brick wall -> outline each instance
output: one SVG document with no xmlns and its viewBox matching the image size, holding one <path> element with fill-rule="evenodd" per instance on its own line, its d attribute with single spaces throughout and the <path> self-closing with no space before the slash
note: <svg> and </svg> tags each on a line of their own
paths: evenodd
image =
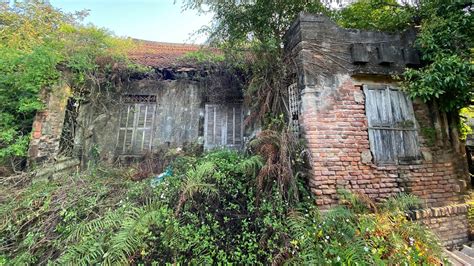
<svg viewBox="0 0 474 266">
<path fill-rule="evenodd" d="M 337 204 L 337 189 L 345 189 L 363 193 L 374 199 L 379 200 L 403 191 L 412 193 L 418 196 L 429 206 L 441 206 L 462 201 L 461 192 L 465 186 L 465 182 L 460 181 L 466 176 L 464 158 L 453 150 L 445 147 L 429 146 L 421 133 L 419 135 L 423 159 L 415 164 L 407 165 L 377 165 L 372 162 L 368 136 L 368 125 L 365 113 L 364 95 L 360 86 L 363 81 L 357 81 L 348 76 L 343 76 L 337 88 L 326 88 L 324 92 L 316 91 L 309 93 L 302 91 L 303 110 L 301 123 L 303 127 L 308 148 L 311 152 L 313 160 L 312 177 L 310 181 L 310 186 L 313 193 L 317 195 L 317 205 L 328 206 Z M 425 104 L 418 103 L 414 106 L 417 122 L 421 125 L 431 124 L 427 121 L 430 112 Z"/>
<path fill-rule="evenodd" d="M 61 84 L 51 89 L 51 91 L 47 90 L 44 91 L 41 96 L 46 107 L 42 111 L 38 111 L 33 122 L 32 134 L 32 138 L 30 142 L 28 153 L 28 163 L 30 166 L 35 164 L 52 161 L 56 157 L 59 150 L 59 146 L 61 134 L 64 122 L 66 104 L 70 93 L 70 89 L 66 84 Z"/>
<path fill-rule="evenodd" d="M 293 67 L 293 73 L 301 95 L 300 112 L 300 125 L 310 153 L 312 165 L 310 184 L 311 191 L 317 196 L 317 204 L 322 208 L 327 208 L 338 203 L 338 188 L 362 193 L 378 201 L 400 192 L 412 193 L 420 197 L 424 202 L 426 207 L 439 207 L 463 202 L 463 193 L 469 178 L 466 159 L 463 154 L 463 146 L 459 139 L 455 124 L 447 115 L 439 112 L 436 106 L 414 101 L 414 109 L 420 147 L 421 159 L 396 165 L 378 165 L 373 163 L 368 134 L 368 123 L 365 111 L 365 98 L 361 84 L 384 84 L 393 83 L 391 76 L 402 73 L 408 67 L 420 66 L 419 54 L 413 46 L 417 34 L 414 30 L 395 33 L 343 29 L 322 15 L 302 14 L 298 16 L 285 36 L 285 49 L 291 59 L 287 63 Z M 465 230 L 466 216 L 461 208 L 454 213 L 448 208 L 446 213 L 444 207 L 422 219 L 447 243 L 461 242 L 467 240 L 467 234 Z M 448 232 L 448 228 L 452 228 L 452 232 Z"/>
<path fill-rule="evenodd" d="M 465 204 L 456 205 L 440 207 L 414 211 L 408 214 L 409 217 L 425 225 L 433 231 L 438 237 L 444 246 L 450 247 L 468 242 L 469 226 L 467 216 L 468 206 Z"/>
</svg>

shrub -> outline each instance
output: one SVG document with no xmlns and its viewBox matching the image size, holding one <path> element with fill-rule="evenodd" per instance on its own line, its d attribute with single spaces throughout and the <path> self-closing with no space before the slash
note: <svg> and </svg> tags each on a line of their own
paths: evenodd
<svg viewBox="0 0 474 266">
<path fill-rule="evenodd" d="M 403 212 L 420 203 L 411 195 L 400 195 L 387 200 L 384 204 L 377 206 L 366 198 L 361 198 L 344 192 L 343 199 L 348 197 L 347 204 L 330 210 L 323 216 L 315 210 L 306 210 L 290 215 L 290 226 L 293 238 L 292 243 L 295 255 L 291 262 L 298 264 L 338 264 L 342 265 L 353 264 L 392 265 L 432 265 L 441 263 L 442 251 L 436 237 L 424 227 L 407 219 Z"/>
<path fill-rule="evenodd" d="M 162 264 L 171 263 L 194 264 L 329 264 L 429 264 L 439 262 L 440 246 L 426 229 L 406 219 L 402 212 L 416 205 L 416 199 L 410 196 L 400 196 L 381 205 L 376 205 L 367 199 L 342 191 L 343 205 L 324 213 L 318 211 L 302 179 L 296 179 L 299 194 L 297 202 L 283 196 L 277 178 L 270 182 L 257 202 L 258 176 L 263 163 L 261 156 L 249 156 L 226 150 L 217 150 L 198 157 L 182 156 L 171 161 L 173 175 L 165 178 L 152 189 L 150 178 L 134 182 L 130 180 L 128 170 L 94 166 L 84 173 L 36 183 L 20 188 L 2 187 L 5 196 L 0 205 L 0 239 L 1 243 L 0 260 L 6 265 L 41 264 L 81 265 L 98 264 Z"/>
</svg>

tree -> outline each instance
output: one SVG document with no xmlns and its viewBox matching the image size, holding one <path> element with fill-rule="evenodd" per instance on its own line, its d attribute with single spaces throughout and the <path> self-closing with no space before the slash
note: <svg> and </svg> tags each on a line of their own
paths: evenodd
<svg viewBox="0 0 474 266">
<path fill-rule="evenodd" d="M 215 14 L 213 24 L 210 29 L 212 41 L 220 43 L 226 49 L 238 47 L 250 49 L 255 58 L 250 67 L 251 77 L 247 90 L 248 97 L 258 99 L 254 105 L 260 107 L 260 114 L 282 112 L 282 107 L 277 100 L 285 87 L 281 80 L 285 75 L 284 60 L 282 51 L 283 35 L 299 12 L 321 12 L 329 16 L 343 27 L 373 30 L 400 31 L 413 26 L 419 30 L 416 46 L 421 51 L 424 65 L 421 69 L 409 69 L 402 75 L 403 85 L 412 97 L 418 97 L 426 101 L 437 101 L 442 111 L 455 112 L 470 104 L 472 96 L 474 69 L 472 60 L 474 37 L 472 30 L 474 26 L 473 3 L 469 0 L 424 0 L 414 6 L 399 3 L 395 0 L 360 0 L 341 10 L 335 11 L 327 10 L 319 1 L 301 0 L 296 1 L 284 0 L 271 1 L 267 0 L 228 1 L 218 0 L 185 0 L 185 7 L 199 9 L 206 7 Z"/>
<path fill-rule="evenodd" d="M 124 56 L 125 48 L 131 45 L 129 41 L 116 38 L 104 29 L 100 29 L 93 26 L 82 26 L 80 22 L 87 12 L 78 12 L 73 14 L 65 13 L 39 1 L 28 1 L 24 3 L 16 3 L 14 7 L 6 5 L 0 5 L 0 100 L 1 104 L 0 109 L 0 165 L 10 161 L 14 170 L 24 161 L 29 141 L 32 121 L 37 110 L 41 109 L 43 105 L 39 96 L 40 91 L 51 89 L 61 78 L 65 78 L 65 69 L 72 75 L 71 85 L 79 87 L 86 82 L 88 78 L 100 72 L 100 64 L 95 60 L 99 57 L 110 57 L 120 61 Z M 115 60 L 109 60 L 109 65 Z"/>
<path fill-rule="evenodd" d="M 442 111 L 457 113 L 461 108 L 469 106 L 472 100 L 474 69 L 474 65 L 472 61 L 474 38 L 472 31 L 474 27 L 473 2 L 468 0 L 449 1 L 435 0 L 423 1 L 418 10 L 418 14 L 421 19 L 420 29 L 416 43 L 417 47 L 422 53 L 425 66 L 419 69 L 408 69 L 404 75 L 404 85 L 412 97 L 418 97 L 426 101 L 436 101 Z"/>
<path fill-rule="evenodd" d="M 283 49 L 283 36 L 299 12 L 330 13 L 319 1 L 309 0 L 250 0 L 236 1 L 214 0 L 184 0 L 184 7 L 201 11 L 206 10 L 214 14 L 212 26 L 207 29 L 210 33 L 210 42 L 215 45 L 221 46 L 231 62 L 238 62 L 248 75 L 248 81 L 245 92 L 247 101 L 253 110 L 248 122 L 265 123 L 285 112 L 283 101 L 286 97 L 286 90 L 289 81 L 281 78 L 287 76 L 287 72 Z"/>
</svg>

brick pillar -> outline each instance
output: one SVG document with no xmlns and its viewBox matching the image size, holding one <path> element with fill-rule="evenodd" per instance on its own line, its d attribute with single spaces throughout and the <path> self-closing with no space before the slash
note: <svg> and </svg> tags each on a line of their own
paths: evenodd
<svg viewBox="0 0 474 266">
<path fill-rule="evenodd" d="M 38 111 L 33 122 L 31 139 L 28 152 L 28 166 L 51 161 L 58 155 L 61 135 L 64 122 L 65 112 L 68 98 L 71 94 L 71 89 L 63 82 L 62 82 L 51 89 L 44 90 L 40 96 L 45 106 L 43 110 Z"/>
</svg>

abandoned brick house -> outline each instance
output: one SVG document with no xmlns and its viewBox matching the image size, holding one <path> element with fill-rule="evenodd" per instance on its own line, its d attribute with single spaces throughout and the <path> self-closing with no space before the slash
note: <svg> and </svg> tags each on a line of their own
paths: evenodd
<svg viewBox="0 0 474 266">
<path fill-rule="evenodd" d="M 450 126 L 453 121 L 451 117 L 437 111 L 436 106 L 411 99 L 399 89 L 392 77 L 407 68 L 420 65 L 419 55 L 413 47 L 415 33 L 411 31 L 395 34 L 343 29 L 325 17 L 320 15 L 300 14 L 287 33 L 285 46 L 294 70 L 295 82 L 288 87 L 291 123 L 297 127 L 310 152 L 312 166 L 309 184 L 317 199 L 317 204 L 324 208 L 337 204 L 337 189 L 344 189 L 359 192 L 378 200 L 403 192 L 413 193 L 422 199 L 427 209 L 413 213 L 414 217 L 431 226 L 447 245 L 467 241 L 468 234 L 466 212 L 463 196 L 468 184 L 467 164 L 456 128 Z M 79 108 L 77 120 L 80 125 L 75 133 L 74 145 L 78 156 L 85 156 L 93 149 L 98 149 L 101 159 L 111 161 L 122 156 L 135 156 L 165 146 L 179 146 L 188 143 L 198 143 L 206 149 L 221 146 L 241 149 L 247 136 L 243 121 L 246 111 L 243 105 L 240 80 L 223 71 L 202 70 L 175 60 L 186 52 L 199 50 L 199 46 L 142 42 L 140 50 L 131 53 L 131 59 L 155 69 L 154 74 L 133 79 L 118 95 L 111 97 L 116 102 L 104 102 L 105 109 L 93 110 L 92 105 L 82 104 Z M 67 102 L 64 93 L 47 97 L 47 108 L 36 116 L 30 150 L 30 160 L 46 160 L 56 157 L 60 148 L 60 140 Z M 211 83 L 205 76 L 214 76 Z"/>
</svg>

